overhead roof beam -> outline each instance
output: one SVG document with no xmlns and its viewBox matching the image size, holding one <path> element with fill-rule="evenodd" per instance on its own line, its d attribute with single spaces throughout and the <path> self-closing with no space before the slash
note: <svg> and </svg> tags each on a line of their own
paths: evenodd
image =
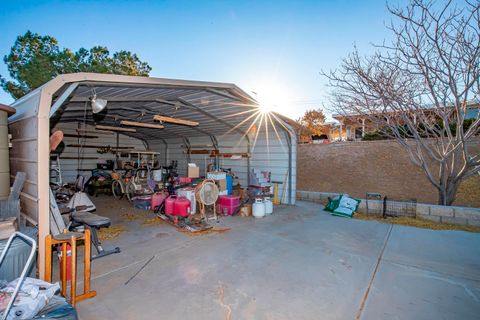
<svg viewBox="0 0 480 320">
<path fill-rule="evenodd" d="M 155 96 L 135 97 L 125 97 L 117 96 L 113 97 L 107 96 L 103 96 L 99 95 L 99 97 L 108 101 L 109 102 L 150 102 L 155 101 L 160 98 L 159 96 Z M 70 102 L 81 102 L 90 101 L 90 97 L 76 96 L 75 96 L 70 99 Z"/>
<path fill-rule="evenodd" d="M 75 91 L 79 84 L 77 83 L 72 83 L 74 84 L 70 84 L 68 88 L 61 94 L 55 102 L 50 109 L 49 116 L 50 117 L 52 117 L 57 111 L 65 102 L 71 94 Z"/>
</svg>

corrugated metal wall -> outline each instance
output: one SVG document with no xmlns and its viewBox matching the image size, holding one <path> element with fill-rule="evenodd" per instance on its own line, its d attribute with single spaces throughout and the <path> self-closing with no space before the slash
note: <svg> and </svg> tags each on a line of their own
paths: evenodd
<svg viewBox="0 0 480 320">
<path fill-rule="evenodd" d="M 263 127 L 258 134 L 255 145 L 254 146 L 255 135 L 250 135 L 251 147 L 250 169 L 255 168 L 264 171 L 271 171 L 272 175 L 270 180 L 283 182 L 279 187 L 279 197 L 283 194 L 282 203 L 289 203 L 289 180 L 291 177 L 291 186 L 292 204 L 295 204 L 296 184 L 296 143 L 295 136 L 292 137 L 291 148 L 289 148 L 289 140 L 283 129 L 277 128 L 278 136 L 270 126 L 267 132 Z M 173 160 L 178 160 L 178 171 L 180 175 L 186 175 L 187 161 L 187 157 L 184 140 L 181 138 L 166 139 L 168 145 L 167 160 L 167 165 Z M 231 134 L 223 136 L 217 137 L 219 148 L 221 153 L 247 153 L 248 149 L 248 144 L 246 139 L 236 134 Z M 223 168 L 231 168 L 234 173 L 239 177 L 239 183 L 243 186 L 248 186 L 248 161 L 244 158 L 236 160 L 220 158 L 220 166 Z M 207 155 L 191 155 L 190 161 L 197 164 L 200 168 L 200 175 L 204 176 L 206 165 L 215 161 Z M 195 146 L 208 145 L 212 144 L 210 137 L 197 137 L 188 139 L 191 145 Z M 165 144 L 160 141 L 149 141 L 149 147 L 153 150 L 161 152 L 163 155 L 165 148 Z M 292 172 L 289 174 L 289 152 L 291 149 Z M 200 147 L 193 150 L 201 149 Z"/>
<path fill-rule="evenodd" d="M 185 143 L 182 138 L 166 139 L 168 144 L 167 165 L 173 160 L 178 160 L 178 170 L 179 174 L 186 175 L 188 156 L 186 153 Z M 242 136 L 236 135 L 229 135 L 221 137 L 217 137 L 220 153 L 247 153 L 247 146 L 246 141 L 240 141 Z M 233 160 L 220 158 L 220 164 L 222 168 L 231 168 L 237 175 L 242 185 L 247 185 L 247 160 L 245 159 Z M 213 163 L 214 159 L 209 157 L 208 155 L 192 154 L 190 157 L 190 162 L 195 163 L 200 167 L 200 174 L 204 176 L 206 167 L 209 163 Z M 206 146 L 204 147 L 195 148 L 191 150 L 213 149 L 207 146 L 212 145 L 212 141 L 209 137 L 203 136 L 205 137 L 194 137 L 188 138 L 189 142 L 192 146 Z M 154 141 L 149 141 L 149 145 L 151 149 L 163 153 L 165 148 L 164 142 Z"/>
<path fill-rule="evenodd" d="M 115 160 L 114 154 L 111 153 L 99 154 L 95 148 L 81 148 L 69 146 L 70 145 L 89 145 L 108 146 L 115 147 L 117 142 L 116 134 L 109 135 L 90 133 L 86 135 L 95 136 L 98 138 L 89 139 L 70 137 L 64 137 L 63 141 L 65 146 L 60 155 L 60 165 L 62 173 L 63 183 L 74 182 L 78 173 L 86 177 L 90 176 L 90 170 L 96 168 L 96 163 L 104 163 L 108 160 Z M 146 150 L 145 145 L 143 141 L 119 133 L 119 147 L 131 147 L 137 150 Z M 51 131 L 61 130 L 68 135 L 77 135 L 78 122 L 70 122 L 64 123 L 60 122 Z M 97 159 L 72 159 L 70 158 L 95 158 Z M 92 130 L 95 128 L 87 125 L 87 128 Z"/>
<path fill-rule="evenodd" d="M 289 148 L 290 140 L 285 131 L 277 125 L 277 134 L 270 125 L 267 131 L 264 126 L 258 133 L 255 141 L 255 135 L 251 134 L 251 151 L 252 157 L 250 163 L 251 169 L 255 168 L 264 171 L 271 171 L 271 181 L 278 181 L 283 183 L 279 187 L 279 198 L 283 193 L 282 203 L 289 203 L 289 180 L 291 176 L 292 198 L 292 204 L 295 204 L 296 184 L 296 143 L 295 136 L 291 137 L 291 148 Z M 289 172 L 289 153 L 291 149 L 292 172 Z"/>
<path fill-rule="evenodd" d="M 12 183 L 15 176 L 16 172 L 25 172 L 27 176 L 22 190 L 20 199 L 21 203 L 21 211 L 34 220 L 38 222 L 38 207 L 37 205 L 39 197 L 38 192 L 38 152 L 37 148 L 38 126 L 38 120 L 36 116 L 36 111 L 40 98 L 40 92 L 36 91 L 28 96 L 28 99 L 23 100 L 19 103 L 11 105 L 17 109 L 17 113 L 9 118 L 9 131 L 12 136 L 11 142 L 13 147 L 10 150 L 10 167 Z"/>
</svg>

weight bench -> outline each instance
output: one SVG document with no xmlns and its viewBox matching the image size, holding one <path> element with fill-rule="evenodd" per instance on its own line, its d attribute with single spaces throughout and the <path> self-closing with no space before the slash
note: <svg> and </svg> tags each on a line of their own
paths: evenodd
<svg viewBox="0 0 480 320">
<path fill-rule="evenodd" d="M 70 229 L 77 230 L 81 227 L 88 228 L 91 232 L 91 242 L 97 251 L 97 255 L 91 256 L 91 260 L 112 254 L 121 252 L 119 247 L 109 250 L 105 250 L 102 246 L 97 234 L 97 229 L 104 228 L 111 226 L 110 218 L 101 216 L 85 211 L 78 211 L 75 209 L 85 210 L 85 206 L 80 206 L 74 209 L 65 208 L 60 211 L 54 197 L 52 190 L 50 188 L 50 227 L 53 235 L 61 233 L 66 229 Z M 67 226 L 60 213 L 69 213 L 69 222 Z"/>
<path fill-rule="evenodd" d="M 102 246 L 97 234 L 97 230 L 101 228 L 108 228 L 111 224 L 111 220 L 107 217 L 101 216 L 85 211 L 76 211 L 76 210 L 71 213 L 70 219 L 71 218 L 73 228 L 80 226 L 88 228 L 91 232 L 92 237 L 91 238 L 92 243 L 97 251 L 97 255 L 91 257 L 91 260 L 93 260 L 101 257 L 120 252 L 119 246 L 109 250 L 105 250 Z"/>
</svg>

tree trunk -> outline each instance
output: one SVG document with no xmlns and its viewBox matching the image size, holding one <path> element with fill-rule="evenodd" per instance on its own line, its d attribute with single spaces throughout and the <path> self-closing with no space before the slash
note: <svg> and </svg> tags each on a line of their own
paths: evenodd
<svg viewBox="0 0 480 320">
<path fill-rule="evenodd" d="M 455 182 L 455 183 L 450 182 L 444 187 L 438 190 L 438 204 L 440 205 L 451 206 L 455 200 L 456 198 L 457 191 L 460 184 L 459 182 Z"/>
</svg>

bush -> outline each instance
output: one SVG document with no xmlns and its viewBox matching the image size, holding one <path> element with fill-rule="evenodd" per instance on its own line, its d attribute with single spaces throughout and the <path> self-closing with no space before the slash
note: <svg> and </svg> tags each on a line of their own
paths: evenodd
<svg viewBox="0 0 480 320">
<path fill-rule="evenodd" d="M 369 141 L 380 140 L 384 140 L 388 139 L 385 135 L 378 131 L 373 131 L 375 132 L 366 132 L 362 138 L 362 141 Z"/>
</svg>

